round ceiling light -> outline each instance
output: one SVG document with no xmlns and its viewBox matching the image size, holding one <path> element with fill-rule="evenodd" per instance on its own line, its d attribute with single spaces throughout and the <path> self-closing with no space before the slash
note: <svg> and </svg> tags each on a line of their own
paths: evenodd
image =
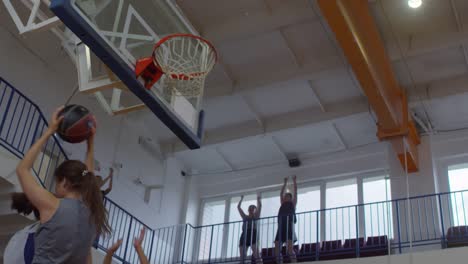
<svg viewBox="0 0 468 264">
<path fill-rule="evenodd" d="M 408 3 L 409 7 L 414 8 L 419 8 L 422 4 L 422 0 L 408 0 Z"/>
</svg>

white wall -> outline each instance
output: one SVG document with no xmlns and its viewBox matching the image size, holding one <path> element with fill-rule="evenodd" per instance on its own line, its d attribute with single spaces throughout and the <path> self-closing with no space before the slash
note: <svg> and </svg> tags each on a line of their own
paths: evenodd
<svg viewBox="0 0 468 264">
<path fill-rule="evenodd" d="M 184 199 L 183 193 L 185 181 L 180 175 L 181 166 L 177 161 L 171 160 L 167 162 L 167 167 L 159 160 L 142 149 L 138 142 L 140 136 L 151 138 L 151 133 L 134 116 L 129 115 L 122 118 L 109 116 L 102 110 L 93 96 L 78 94 L 70 102 L 81 104 L 90 109 L 98 120 L 95 155 L 103 170 L 97 173 L 107 177 L 109 167 L 115 162 L 122 164 L 122 168 L 116 171 L 116 176 L 110 198 L 151 227 L 156 227 L 177 224 L 181 221 L 180 210 Z M 39 35 L 18 36 L 12 26 L 8 16 L 7 23 L 0 28 L 0 57 L 2 61 L 0 65 L 0 75 L 36 103 L 47 117 L 59 105 L 64 104 L 76 86 L 77 82 L 75 67 L 64 52 L 55 49 L 60 46 L 59 41 L 49 32 L 41 32 L 42 40 Z M 149 204 L 144 203 L 144 188 L 133 183 L 136 177 L 140 178 L 145 185 L 166 184 L 163 192 L 153 191 Z M 84 159 L 85 143 L 77 145 L 64 145 L 71 159 Z M 39 49 L 31 49 L 32 44 L 37 44 Z M 43 60 L 44 54 L 48 54 L 48 60 Z M 121 132 L 119 137 L 119 128 Z"/>
<path fill-rule="evenodd" d="M 436 191 L 435 183 L 433 175 L 432 149 L 432 144 L 430 138 L 426 136 L 421 138 L 421 143 L 418 147 L 419 161 L 419 171 L 416 173 L 410 173 L 408 179 L 409 190 L 407 190 L 407 179 L 406 174 L 391 146 L 388 146 L 388 161 L 389 175 L 391 180 L 392 194 L 392 199 L 404 198 L 408 196 L 415 196 L 435 193 Z"/>
<path fill-rule="evenodd" d="M 198 225 L 198 213 L 200 209 L 200 194 L 198 189 L 198 185 L 193 183 L 193 176 L 188 176 L 187 180 L 185 192 L 186 194 L 186 198 L 184 202 L 184 205 L 182 209 L 182 216 L 183 214 L 182 220 L 194 226 Z"/>
<path fill-rule="evenodd" d="M 238 193 L 255 191 L 275 187 L 280 187 L 283 181 L 284 177 L 296 175 L 298 184 L 313 182 L 319 182 L 327 179 L 345 177 L 347 176 L 375 172 L 381 173 L 382 171 L 387 169 L 386 158 L 386 143 L 378 143 L 372 145 L 347 151 L 324 155 L 320 155 L 302 160 L 302 165 L 297 168 L 289 168 L 286 162 L 273 166 L 231 173 L 194 176 L 194 184 L 198 185 L 200 196 L 204 198 Z"/>
</svg>

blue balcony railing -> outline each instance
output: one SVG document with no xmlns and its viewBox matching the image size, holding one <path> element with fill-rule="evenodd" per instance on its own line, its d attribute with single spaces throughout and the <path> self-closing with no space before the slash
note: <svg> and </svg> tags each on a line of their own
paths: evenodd
<svg viewBox="0 0 468 264">
<path fill-rule="evenodd" d="M 410 247 L 444 248 L 456 245 L 468 245 L 468 204 L 464 204 L 468 196 L 468 190 L 459 192 L 443 193 L 350 206 L 298 213 L 297 220 L 294 225 L 295 241 L 294 246 L 297 262 L 362 257 L 404 253 Z M 242 221 L 195 227 L 188 225 L 185 232 L 184 253 L 181 257 L 180 263 L 223 263 L 240 262 L 239 245 L 256 244 L 261 254 L 263 263 L 274 263 L 279 254 L 286 260 L 290 257 L 285 247 L 280 248 L 281 254 L 275 252 L 274 241 L 279 227 L 277 216 L 258 219 L 255 224 L 257 236 L 251 236 L 240 242 L 243 223 Z M 251 248 L 244 263 L 254 263 Z"/>
<path fill-rule="evenodd" d="M 443 248 L 468 244 L 468 200 L 468 190 L 458 192 L 433 194 L 402 199 L 298 213 L 294 226 L 295 240 L 294 246 L 298 262 L 404 253 L 410 247 L 432 247 Z M 113 233 L 109 238 L 99 240 L 99 248 L 105 250 L 116 240 L 122 238 L 124 242 L 114 257 L 124 263 L 137 263 L 137 255 L 132 245 L 133 239 L 142 227 L 148 229 L 142 246 L 151 263 L 163 264 L 182 263 L 221 263 L 240 262 L 239 244 L 256 244 L 260 252 L 264 263 L 273 263 L 277 255 L 273 243 L 278 228 L 277 217 L 264 217 L 255 222 L 256 236 L 245 237 L 243 241 L 239 241 L 243 225 L 242 221 L 195 227 L 188 224 L 156 229 L 152 229 L 112 201 L 106 198 L 105 203 Z M 47 127 L 47 122 L 37 105 L 7 82 L 0 78 L 0 145 L 18 158 L 22 158 L 27 150 Z M 55 169 L 67 156 L 57 138 L 51 138 L 44 148 L 34 166 L 34 173 L 43 186 L 49 189 L 54 188 L 53 173 Z M 248 250 L 245 263 L 256 262 L 250 258 L 252 251 Z M 281 248 L 282 255 L 286 259 L 290 257 L 285 249 Z"/>
</svg>

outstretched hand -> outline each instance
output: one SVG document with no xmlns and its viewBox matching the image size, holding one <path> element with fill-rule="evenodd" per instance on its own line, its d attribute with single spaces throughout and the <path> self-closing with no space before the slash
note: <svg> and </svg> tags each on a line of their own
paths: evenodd
<svg viewBox="0 0 468 264">
<path fill-rule="evenodd" d="M 118 240 L 107 250 L 113 253 L 116 252 L 121 245 L 123 241 L 123 239 L 120 239 Z"/>
<path fill-rule="evenodd" d="M 137 248 L 141 248 L 142 242 L 143 242 L 146 230 L 147 229 L 143 228 L 140 231 L 140 232 L 139 236 L 134 239 L 134 247 Z"/>
<path fill-rule="evenodd" d="M 56 109 L 53 113 L 49 122 L 48 133 L 50 134 L 54 134 L 57 130 L 64 117 L 59 115 L 60 113 L 64 108 L 64 106 L 60 106 L 60 107 Z"/>
</svg>

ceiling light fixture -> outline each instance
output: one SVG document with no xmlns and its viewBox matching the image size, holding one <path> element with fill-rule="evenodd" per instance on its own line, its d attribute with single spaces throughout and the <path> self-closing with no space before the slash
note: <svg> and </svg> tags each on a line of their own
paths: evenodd
<svg viewBox="0 0 468 264">
<path fill-rule="evenodd" d="M 416 9 L 414 8 L 419 8 L 422 4 L 422 0 L 408 0 L 408 3 L 409 7 L 413 8 Z"/>
</svg>

